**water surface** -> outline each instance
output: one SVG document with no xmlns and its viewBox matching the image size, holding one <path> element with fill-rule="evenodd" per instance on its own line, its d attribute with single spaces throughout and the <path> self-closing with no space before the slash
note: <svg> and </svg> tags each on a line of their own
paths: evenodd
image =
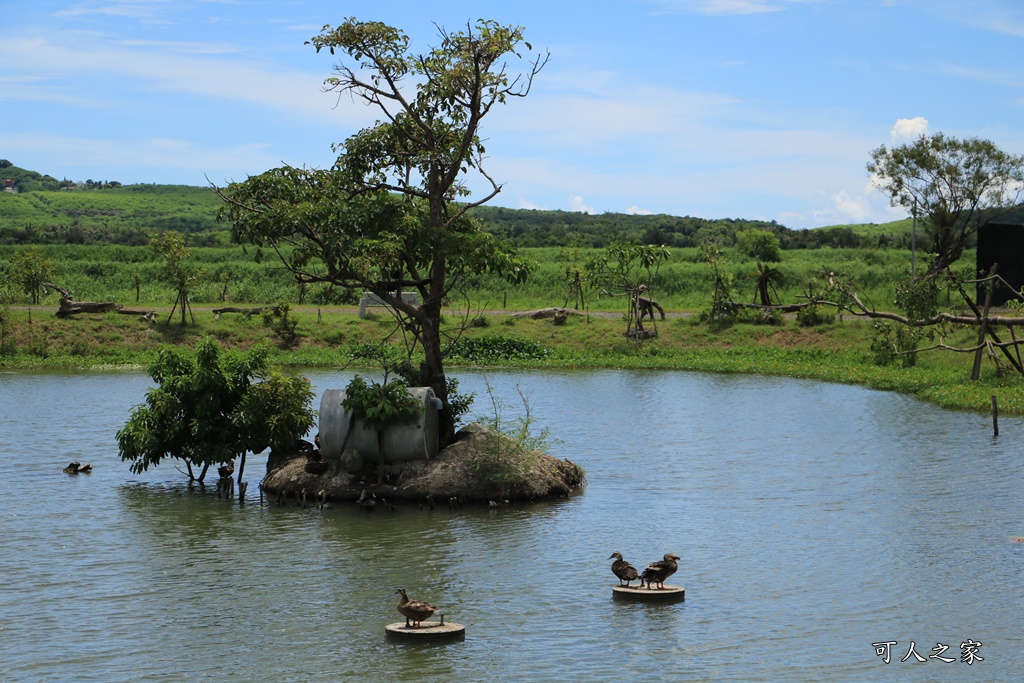
<svg viewBox="0 0 1024 683">
<path fill-rule="evenodd" d="M 485 378 L 515 418 L 519 384 L 540 427 L 550 427 L 553 453 L 583 465 L 589 478 L 585 493 L 566 501 L 491 509 L 423 510 L 413 506 L 365 514 L 352 503 L 325 509 L 260 505 L 256 484 L 264 471 L 265 457 L 249 457 L 250 494 L 245 505 L 188 486 L 171 461 L 137 477 L 117 457 L 115 434 L 152 384 L 144 373 L 0 373 L 0 467 L 6 487 L 0 502 L 0 681 L 411 681 L 415 680 L 874 681 L 888 680 L 1017 681 L 1024 666 L 1021 581 L 1024 496 L 1019 471 L 1024 420 L 1003 418 L 998 440 L 985 416 L 946 412 L 896 394 L 796 380 L 667 372 L 459 372 L 463 389 L 478 393 L 476 408 L 487 408 Z M 673 582 L 687 587 L 687 600 L 674 606 L 613 601 L 608 556 L 615 549 L 638 566 L 672 551 L 684 558 Z M 386 641 L 383 626 L 397 620 L 394 587 L 443 606 L 449 619 L 467 625 L 466 641 L 427 648 Z M 349 374 L 308 372 L 317 390 L 345 387 Z M 961 663 L 961 642 L 978 641 L 983 662 Z M 60 471 L 70 460 L 90 461 L 93 475 L 67 476 Z M 952 664 L 929 658 L 937 643 L 948 645 Z M 872 643 L 896 640 L 886 665 Z M 911 642 L 927 662 L 903 661 Z"/>
</svg>

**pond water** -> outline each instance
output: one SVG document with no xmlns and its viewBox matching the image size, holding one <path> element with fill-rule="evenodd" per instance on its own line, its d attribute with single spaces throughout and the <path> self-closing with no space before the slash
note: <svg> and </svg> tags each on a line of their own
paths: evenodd
<svg viewBox="0 0 1024 683">
<path fill-rule="evenodd" d="M 516 407 L 521 386 L 539 426 L 551 428 L 551 452 L 583 465 L 589 478 L 585 492 L 566 501 L 506 507 L 362 512 L 354 503 L 323 509 L 260 505 L 256 484 L 265 472 L 265 457 L 250 457 L 245 474 L 251 489 L 244 505 L 189 487 L 171 463 L 136 477 L 117 457 L 115 434 L 152 384 L 144 373 L 0 373 L 0 469 L 6 487 L 0 501 L 0 681 L 397 681 L 430 680 L 839 681 L 1018 681 L 1024 668 L 1021 574 L 1024 563 L 1024 490 L 1020 476 L 1022 420 L 1003 417 L 997 439 L 986 416 L 946 412 L 895 394 L 804 381 L 670 372 L 457 372 L 481 411 L 489 405 L 485 380 L 503 402 Z M 683 557 L 672 583 L 686 586 L 686 602 L 660 605 L 613 601 L 609 555 L 615 550 L 640 567 L 670 551 Z M 383 626 L 401 619 L 395 610 L 395 587 L 442 606 L 449 620 L 466 624 L 466 641 L 425 647 L 388 641 Z M 350 374 L 306 372 L 318 391 L 344 387 Z M 61 469 L 73 459 L 93 463 L 92 475 L 65 476 Z M 892 642 L 888 665 L 872 644 Z M 982 659 L 963 662 L 973 640 Z"/>
</svg>

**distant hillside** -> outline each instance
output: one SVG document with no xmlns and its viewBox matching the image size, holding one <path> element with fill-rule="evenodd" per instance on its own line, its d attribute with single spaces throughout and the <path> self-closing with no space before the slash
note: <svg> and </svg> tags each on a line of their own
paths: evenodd
<svg viewBox="0 0 1024 683">
<path fill-rule="evenodd" d="M 62 243 L 75 244 L 103 243 L 147 245 L 152 236 L 165 229 L 189 234 L 189 243 L 195 246 L 215 246 L 229 243 L 229 226 L 216 222 L 216 213 L 222 202 L 210 188 L 166 185 L 125 185 L 112 181 L 64 181 L 19 167 L 0 159 L 0 179 L 9 180 L 9 192 L 0 192 L 0 244 Z M 615 241 L 632 241 L 676 247 L 695 247 L 712 239 L 730 247 L 739 231 L 756 228 L 776 233 L 784 249 L 816 248 L 822 246 L 845 247 L 909 247 L 910 220 L 880 225 L 841 225 L 808 230 L 793 230 L 774 222 L 726 218 L 712 219 L 666 215 L 636 215 L 613 213 L 593 215 L 578 212 L 522 210 L 485 206 L 472 210 L 486 230 L 520 247 L 603 247 Z"/>
<path fill-rule="evenodd" d="M 522 247 L 557 246 L 602 247 L 614 241 L 633 241 L 649 244 L 662 244 L 672 247 L 696 247 L 708 241 L 718 241 L 727 246 L 734 244 L 736 232 L 750 229 L 767 230 L 777 235 L 784 249 L 816 248 L 824 246 L 839 247 L 900 247 L 909 245 L 910 220 L 879 225 L 873 224 L 832 226 L 808 230 L 794 230 L 773 222 L 729 218 L 711 219 L 665 215 L 636 215 L 609 213 L 594 215 L 575 212 L 522 210 L 483 206 L 473 210 L 473 214 L 482 221 L 486 229 Z"/>
<path fill-rule="evenodd" d="M 86 244 L 91 243 L 148 244 L 152 236 L 163 230 L 172 230 L 191 234 L 190 243 L 212 246 L 228 242 L 228 226 L 217 223 L 215 216 L 221 202 L 210 188 L 162 185 L 127 185 L 106 181 L 56 181 L 50 177 L 10 165 L 0 169 L 0 178 L 17 178 L 16 193 L 0 191 L 0 243 L 53 243 Z M 39 186 L 29 191 L 23 188 Z"/>
</svg>

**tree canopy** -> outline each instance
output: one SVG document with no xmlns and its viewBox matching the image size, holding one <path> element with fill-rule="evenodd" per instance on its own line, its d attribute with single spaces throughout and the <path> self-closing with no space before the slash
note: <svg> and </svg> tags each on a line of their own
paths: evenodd
<svg viewBox="0 0 1024 683">
<path fill-rule="evenodd" d="M 453 300 L 467 276 L 490 271 L 517 283 L 526 278 L 530 265 L 495 237 L 484 232 L 466 213 L 494 197 L 502 188 L 484 169 L 484 146 L 478 132 L 482 120 L 496 105 L 528 94 L 534 78 L 547 62 L 547 54 L 525 61 L 518 52 L 523 41 L 523 28 L 482 20 L 457 32 L 439 31 L 440 45 L 424 53 L 412 53 L 407 35 L 382 23 L 348 19 L 338 28 L 327 26 L 309 42 L 318 50 L 347 56 L 324 83 L 324 91 L 349 95 L 377 109 L 382 118 L 334 147 L 340 156 L 329 170 L 282 167 L 217 190 L 226 203 L 220 215 L 233 221 L 233 239 L 275 251 L 301 284 L 319 282 L 374 293 L 398 312 L 403 330 L 410 336 L 410 351 L 421 346 L 424 358 L 418 379 L 447 404 L 447 387 L 443 364 L 442 305 Z M 455 204 L 456 198 L 471 196 L 464 179 L 470 169 L 486 180 L 490 189 L 483 197 Z M 454 423 L 442 417 L 442 438 L 446 438 Z M 403 290 L 419 294 L 418 303 L 402 297 Z M 522 61 L 519 71 L 509 64 Z"/>
<path fill-rule="evenodd" d="M 923 228 L 932 242 L 931 248 L 935 257 L 929 272 L 936 273 L 945 270 L 960 257 L 968 241 L 977 231 L 978 227 L 1002 212 L 1012 209 L 1019 201 L 1024 184 L 1024 155 L 1012 155 L 1002 151 L 991 141 L 975 138 L 958 139 L 938 132 L 933 135 L 923 135 L 911 143 L 888 148 L 883 145 L 871 152 L 872 160 L 867 166 L 879 188 L 888 194 L 892 205 L 902 207 L 915 215 L 922 215 L 925 219 Z"/>
<path fill-rule="evenodd" d="M 281 449 L 293 446 L 296 439 L 306 434 L 315 422 L 315 413 L 310 407 L 314 395 L 307 379 L 267 371 L 267 349 L 256 349 L 244 354 L 222 354 L 216 342 L 208 338 L 199 345 L 193 358 L 173 348 L 163 349 L 148 373 L 159 386 L 148 391 L 145 403 L 134 408 L 127 423 L 117 434 L 120 459 L 131 462 L 132 472 L 140 473 L 168 458 L 184 461 L 191 478 L 202 481 L 210 465 L 228 464 L 248 452 L 259 452 L 267 448 Z M 197 476 L 193 470 L 194 465 L 202 469 Z"/>
</svg>

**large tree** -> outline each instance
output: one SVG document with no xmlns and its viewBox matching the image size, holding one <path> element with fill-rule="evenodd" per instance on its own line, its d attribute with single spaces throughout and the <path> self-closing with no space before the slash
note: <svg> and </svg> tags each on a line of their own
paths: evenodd
<svg viewBox="0 0 1024 683">
<path fill-rule="evenodd" d="M 902 207 L 925 218 L 924 229 L 931 241 L 935 258 L 930 267 L 930 273 L 934 274 L 945 270 L 960 257 L 969 240 L 981 225 L 1017 204 L 1024 186 L 1024 155 L 1012 155 L 1000 150 L 993 142 L 976 138 L 958 139 L 937 133 L 933 135 L 922 135 L 912 143 L 887 148 L 883 145 L 872 152 L 872 161 L 866 166 L 879 188 L 888 194 L 892 205 Z"/>
<path fill-rule="evenodd" d="M 301 283 L 321 283 L 374 293 L 397 311 L 413 348 L 422 347 L 423 358 L 418 379 L 447 404 L 448 389 L 443 364 L 442 306 L 460 290 L 466 277 L 490 270 L 516 283 L 528 274 L 528 264 L 507 247 L 482 231 L 466 212 L 492 199 L 502 188 L 484 169 L 484 146 L 478 132 L 482 120 L 496 105 L 528 94 L 534 78 L 549 60 L 547 54 L 524 60 L 519 54 L 524 28 L 482 20 L 457 33 L 439 29 L 439 45 L 424 53 L 412 53 L 407 35 L 383 23 L 349 19 L 337 28 L 327 26 L 309 42 L 319 51 L 347 55 L 325 82 L 324 91 L 350 96 L 374 108 L 382 118 L 337 146 L 338 160 L 329 171 L 284 166 L 217 190 L 226 203 L 221 215 L 233 221 L 233 236 L 239 241 L 274 250 Z M 489 189 L 471 201 L 465 178 L 472 168 Z M 454 426 L 448 410 L 442 416 L 442 438 L 446 438 Z M 418 293 L 419 302 L 402 297 L 402 291 Z"/>
</svg>

